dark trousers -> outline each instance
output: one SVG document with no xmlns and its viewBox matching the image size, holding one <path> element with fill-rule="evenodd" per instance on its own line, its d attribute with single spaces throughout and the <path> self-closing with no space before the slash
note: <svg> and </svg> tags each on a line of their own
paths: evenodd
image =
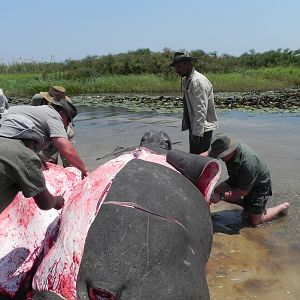
<svg viewBox="0 0 300 300">
<path fill-rule="evenodd" d="M 204 133 L 203 137 L 200 137 L 192 135 L 190 131 L 189 137 L 190 149 L 190 153 L 197 154 L 199 154 L 205 152 L 209 150 L 212 137 L 213 131 L 207 131 L 209 132 L 204 132 Z"/>
</svg>

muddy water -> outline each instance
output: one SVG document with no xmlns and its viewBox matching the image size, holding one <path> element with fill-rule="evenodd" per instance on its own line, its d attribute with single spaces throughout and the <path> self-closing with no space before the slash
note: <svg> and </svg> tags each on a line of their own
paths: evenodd
<svg viewBox="0 0 300 300">
<path fill-rule="evenodd" d="M 273 180 L 273 196 L 269 201 L 269 207 L 290 200 L 291 208 L 288 216 L 256 228 L 245 227 L 239 207 L 222 203 L 212 206 L 212 213 L 214 228 L 214 238 L 213 247 L 207 269 L 207 279 L 212 300 L 227 300 L 262 299 L 267 300 L 300 299 L 300 173 L 300 140 L 299 136 L 300 124 L 300 114 L 260 114 L 230 111 L 219 113 L 220 125 L 218 132 L 227 132 L 252 146 L 266 161 L 270 169 Z M 77 149 L 90 169 L 94 170 L 97 166 L 114 157 L 112 152 L 119 153 L 124 148 L 137 146 L 143 133 L 150 130 L 163 130 L 169 134 L 174 144 L 173 148 L 188 151 L 188 134 L 180 132 L 181 114 L 132 113 L 124 109 L 98 108 L 79 107 L 79 114 L 76 118 L 75 124 L 77 143 Z M 222 171 L 222 179 L 226 177 L 226 171 L 225 166 Z"/>
</svg>

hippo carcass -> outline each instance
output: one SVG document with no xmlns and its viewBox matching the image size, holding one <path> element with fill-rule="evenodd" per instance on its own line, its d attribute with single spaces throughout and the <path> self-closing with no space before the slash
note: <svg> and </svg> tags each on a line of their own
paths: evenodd
<svg viewBox="0 0 300 300">
<path fill-rule="evenodd" d="M 163 149 L 148 150 L 156 145 L 151 142 L 131 152 L 121 156 L 101 166 L 86 179 L 76 185 L 60 215 L 60 227 L 56 242 L 43 259 L 33 278 L 33 299 L 209 299 L 204 270 L 210 252 L 212 239 L 212 226 L 208 206 L 196 185 L 174 169 L 182 170 L 182 160 L 174 162 L 174 155 L 169 156 L 174 168 L 166 160 L 166 156 L 158 153 Z M 209 182 L 204 178 L 197 180 L 207 200 L 211 189 L 210 183 L 205 188 L 203 182 Z M 214 161 L 208 162 L 207 158 L 202 164 L 203 172 L 199 169 L 199 178 L 206 174 L 205 170 L 217 165 Z M 215 179 L 219 179 L 217 171 Z M 179 158 L 177 151 L 175 157 Z"/>
<path fill-rule="evenodd" d="M 160 145 L 155 152 L 148 150 L 156 147 L 151 134 L 146 140 L 142 141 L 142 147 L 107 163 L 91 174 L 90 183 L 85 186 L 93 194 L 93 189 L 97 186 L 96 195 L 87 196 L 86 205 L 89 206 L 89 200 L 95 197 L 93 216 L 85 221 L 81 219 L 84 214 L 79 204 L 78 215 L 70 213 L 75 206 L 63 208 L 60 235 L 56 244 L 44 259 L 33 280 L 33 286 L 35 290 L 33 299 L 182 299 L 210 299 L 205 276 L 205 267 L 210 253 L 212 242 L 212 227 L 209 209 L 206 201 L 195 185 L 166 162 L 166 155 L 158 154 L 164 146 Z M 180 153 L 176 152 L 169 156 L 175 167 L 183 169 L 182 162 L 187 161 L 185 153 L 181 158 Z M 212 167 L 207 158 L 198 158 L 205 169 Z M 85 236 L 82 231 L 89 222 L 91 224 Z M 206 180 L 208 194 L 212 185 Z M 219 170 L 216 171 L 214 182 L 218 179 Z M 198 169 L 199 177 L 206 173 Z M 213 161 L 213 165 L 217 170 L 219 165 Z M 81 193 L 81 199 L 85 197 L 86 193 Z M 77 246 L 79 252 L 72 251 Z M 192 168 L 199 165 L 193 163 Z M 77 215 L 77 222 L 73 217 Z"/>
</svg>

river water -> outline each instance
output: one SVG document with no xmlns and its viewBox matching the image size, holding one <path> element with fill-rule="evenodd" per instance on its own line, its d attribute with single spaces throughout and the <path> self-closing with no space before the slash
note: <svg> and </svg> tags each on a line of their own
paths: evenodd
<svg viewBox="0 0 300 300">
<path fill-rule="evenodd" d="M 230 111 L 219 112 L 220 128 L 215 132 L 226 132 L 234 137 L 242 140 L 252 147 L 263 157 L 270 169 L 273 181 L 273 195 L 268 202 L 268 206 L 276 205 L 289 200 L 291 207 L 288 216 L 276 220 L 271 223 L 254 228 L 243 226 L 240 207 L 224 203 L 220 203 L 212 206 L 212 211 L 214 227 L 214 238 L 213 247 L 206 271 L 210 293 L 212 300 L 229 300 L 260 299 L 269 300 L 300 299 L 300 186 L 299 182 L 300 178 L 300 140 L 299 136 L 300 124 L 300 115 L 285 113 L 257 113 Z M 181 113 L 158 114 L 154 112 L 140 113 L 133 112 L 120 108 L 108 108 L 78 106 L 79 113 L 75 120 L 76 142 L 76 147 L 81 156 L 90 169 L 94 170 L 101 164 L 114 157 L 111 152 L 138 146 L 142 134 L 150 130 L 163 130 L 168 134 L 174 144 L 173 148 L 188 151 L 188 134 L 180 131 L 181 121 Z M 223 164 L 221 180 L 226 177 L 226 168 Z"/>
</svg>

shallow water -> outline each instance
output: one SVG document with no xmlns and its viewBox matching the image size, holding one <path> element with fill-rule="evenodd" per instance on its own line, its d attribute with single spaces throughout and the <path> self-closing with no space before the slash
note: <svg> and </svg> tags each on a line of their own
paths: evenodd
<svg viewBox="0 0 300 300">
<path fill-rule="evenodd" d="M 273 192 L 274 196 L 269 199 L 268 206 L 277 205 L 288 200 L 291 205 L 289 215 L 257 228 L 243 227 L 241 219 L 241 210 L 236 206 L 222 203 L 212 206 L 215 233 L 213 248 L 207 268 L 207 277 L 212 300 L 265 299 L 263 300 L 300 299 L 300 217 L 300 187 L 299 183 L 300 157 L 299 151 L 300 147 L 299 131 L 300 127 L 300 115 L 284 113 L 252 113 L 232 111 L 219 113 L 220 127 L 216 132 L 227 132 L 234 137 L 242 140 L 251 146 L 264 158 L 270 169 L 273 181 Z M 141 136 L 149 130 L 162 130 L 168 133 L 173 143 L 173 148 L 188 151 L 188 134 L 180 132 L 181 120 L 181 114 L 135 113 L 125 109 L 92 107 L 79 107 L 79 113 L 75 120 L 76 140 L 76 147 L 83 159 L 91 170 L 113 157 L 112 152 L 121 153 L 123 148 L 138 146 Z M 221 178 L 226 177 L 226 170 L 224 166 Z"/>
</svg>

